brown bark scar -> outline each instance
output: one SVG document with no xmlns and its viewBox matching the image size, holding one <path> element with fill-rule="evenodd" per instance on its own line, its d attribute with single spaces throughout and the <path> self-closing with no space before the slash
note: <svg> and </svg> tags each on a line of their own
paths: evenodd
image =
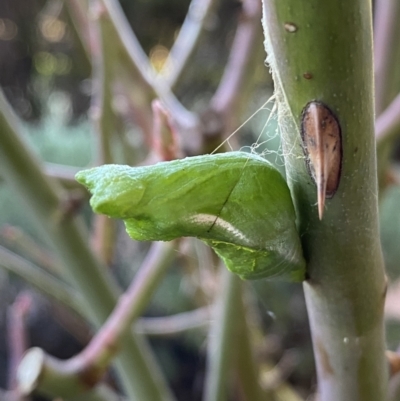
<svg viewBox="0 0 400 401">
<path fill-rule="evenodd" d="M 301 121 L 301 132 L 303 143 L 303 147 L 307 160 L 310 175 L 314 180 L 317 186 L 318 210 L 320 220 L 322 220 L 326 198 L 332 198 L 338 188 L 340 179 L 342 159 L 342 142 L 340 125 L 336 117 L 330 109 L 324 104 L 318 101 L 310 101 L 303 110 Z"/>
<path fill-rule="evenodd" d="M 321 339 L 317 338 L 316 341 L 316 350 L 320 359 L 321 363 L 320 365 L 322 369 L 322 375 L 325 377 L 329 376 L 334 374 L 334 371 L 331 365 L 329 358 L 329 356 L 325 348 Z"/>
</svg>

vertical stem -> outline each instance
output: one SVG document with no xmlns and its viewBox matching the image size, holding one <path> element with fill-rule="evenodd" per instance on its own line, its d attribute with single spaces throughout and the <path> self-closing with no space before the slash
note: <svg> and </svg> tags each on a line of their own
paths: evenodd
<svg viewBox="0 0 400 401">
<path fill-rule="evenodd" d="M 214 321 L 209 333 L 209 340 L 207 357 L 208 357 L 205 387 L 203 401 L 223 401 L 227 400 L 227 395 L 229 367 L 234 349 L 236 322 L 235 317 L 238 303 L 240 302 L 241 292 L 241 283 L 239 278 L 225 269 L 221 270 L 222 278 L 222 288 L 220 296 L 217 302 Z"/>
<path fill-rule="evenodd" d="M 175 87 L 177 83 L 182 76 L 182 73 L 186 67 L 191 56 L 196 48 L 198 42 L 204 29 L 204 26 L 208 18 L 214 10 L 216 5 L 218 2 L 215 0 L 191 0 L 187 14 L 176 39 L 171 49 L 162 71 L 160 75 L 162 76 L 168 86 L 171 88 Z"/>
<path fill-rule="evenodd" d="M 314 346 L 321 401 L 345 401 L 352 400 L 373 401 L 386 399 L 387 369 L 384 353 L 383 309 L 386 287 L 381 250 L 379 240 L 374 125 L 371 2 L 366 0 L 323 2 L 316 0 L 301 2 L 294 0 L 264 0 L 264 26 L 266 38 L 266 47 L 274 77 L 288 181 L 294 199 L 309 277 L 304 286 Z M 327 199 L 323 219 L 319 220 L 316 206 L 317 194 L 315 184 L 309 174 L 302 147 L 300 131 L 303 110 L 310 101 L 323 102 L 336 117 L 341 127 L 342 145 L 341 175 L 338 189 L 331 199 Z"/>
<path fill-rule="evenodd" d="M 374 51 L 375 67 L 375 84 L 376 114 L 379 116 L 385 109 L 393 99 L 400 89 L 400 80 L 398 64 L 400 60 L 400 45 L 398 40 L 400 33 L 400 24 L 399 20 L 400 12 L 400 3 L 396 0 L 377 0 L 375 8 L 375 21 L 374 25 L 375 41 Z"/>
<path fill-rule="evenodd" d="M 250 335 L 250 329 L 247 323 L 246 316 L 246 309 L 243 301 L 243 297 L 239 297 L 239 300 L 237 304 L 238 308 L 236 311 L 238 330 L 237 328 L 238 335 L 236 340 L 238 345 L 236 364 L 238 374 L 238 378 L 243 395 L 243 400 L 248 401 L 272 401 L 272 397 L 268 394 L 262 391 L 259 380 L 259 368 L 256 362 L 252 347 Z"/>
<path fill-rule="evenodd" d="M 95 157 L 95 163 L 99 165 L 113 163 L 113 138 L 116 128 L 116 117 L 112 108 L 112 102 L 113 64 L 117 56 L 115 51 L 115 47 L 109 46 L 107 39 L 107 31 L 104 26 L 108 23 L 107 18 L 101 15 L 104 14 L 104 7 L 98 2 L 94 2 L 93 7 L 94 21 L 90 21 L 92 28 L 93 41 L 98 46 L 93 46 L 92 57 L 92 76 L 94 91 L 92 98 L 91 111 L 97 145 Z M 99 255 L 106 265 L 110 266 L 114 255 L 116 223 L 112 220 L 103 215 L 95 215 L 94 218 L 92 244 L 95 253 Z"/>
</svg>

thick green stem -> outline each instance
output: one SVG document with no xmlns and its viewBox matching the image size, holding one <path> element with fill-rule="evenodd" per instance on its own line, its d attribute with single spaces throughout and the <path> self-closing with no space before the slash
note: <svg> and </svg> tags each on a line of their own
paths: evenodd
<svg viewBox="0 0 400 401">
<path fill-rule="evenodd" d="M 296 0 L 264 0 L 264 26 L 269 60 L 274 76 L 288 181 L 294 199 L 309 277 L 304 286 L 312 333 L 321 401 L 373 401 L 386 399 L 387 369 L 384 353 L 383 308 L 386 286 L 378 231 L 377 188 L 374 131 L 371 17 L 371 4 L 369 0 L 322 2 L 315 0 L 300 2 Z M 316 187 L 308 172 L 301 142 L 300 129 L 303 109 L 311 101 L 323 102 L 336 117 L 341 127 L 342 145 L 341 175 L 338 190 L 331 199 L 327 199 L 322 221 L 318 220 Z"/>
<path fill-rule="evenodd" d="M 87 245 L 87 237 L 82 222 L 71 215 L 71 209 L 67 198 L 62 202 L 60 189 L 54 185 L 45 177 L 38 162 L 25 146 L 18 134 L 19 130 L 16 118 L 2 94 L 0 94 L 0 125 L 1 129 L 0 144 L 0 165 L 2 173 L 8 184 L 25 203 L 26 207 L 35 217 L 45 236 L 54 249 L 56 254 L 60 259 L 66 277 L 82 295 L 84 309 L 90 314 L 91 320 L 97 327 L 101 326 L 111 312 L 115 304 L 118 293 L 117 288 L 113 279 L 90 251 Z M 145 356 L 146 349 L 139 345 L 136 338 L 128 333 L 121 341 L 117 367 L 125 388 L 130 398 L 134 399 L 159 401 L 169 399 L 169 394 L 158 370 Z"/>
</svg>

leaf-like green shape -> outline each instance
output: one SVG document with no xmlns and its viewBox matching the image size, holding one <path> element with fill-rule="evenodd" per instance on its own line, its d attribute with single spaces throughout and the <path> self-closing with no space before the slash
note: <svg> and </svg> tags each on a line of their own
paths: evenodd
<svg viewBox="0 0 400 401">
<path fill-rule="evenodd" d="M 305 265 L 300 242 L 295 223 L 295 213 L 288 187 L 280 173 L 269 163 L 261 157 L 241 152 L 232 152 L 223 154 L 198 156 L 144 167 L 132 167 L 117 165 L 106 165 L 79 172 L 75 178 L 92 192 L 91 205 L 95 212 L 124 220 L 128 234 L 135 240 L 161 240 L 166 241 L 185 236 L 197 237 L 212 247 L 231 271 L 245 279 L 268 278 L 276 277 L 297 281 L 304 279 Z"/>
</svg>

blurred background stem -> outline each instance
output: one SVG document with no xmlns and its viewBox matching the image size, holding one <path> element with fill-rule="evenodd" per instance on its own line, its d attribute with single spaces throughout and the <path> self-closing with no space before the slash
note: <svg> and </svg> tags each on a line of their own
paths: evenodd
<svg viewBox="0 0 400 401">
<path fill-rule="evenodd" d="M 18 124 L 15 116 L 1 93 L 0 98 L 0 125 L 2 133 L 0 141 L 0 165 L 5 179 L 16 195 L 20 196 L 37 220 L 38 225 L 60 259 L 60 263 L 67 278 L 71 283 L 82 295 L 84 301 L 83 305 L 92 323 L 99 327 L 103 324 L 115 305 L 118 290 L 113 279 L 94 256 L 86 245 L 83 225 L 68 207 L 68 199 L 62 202 L 62 192 L 54 185 L 49 182 L 42 172 L 39 163 L 28 150 L 20 138 Z M 150 367 L 145 355 L 137 343 L 134 334 L 128 333 L 121 341 L 120 347 L 121 351 L 117 360 L 117 367 L 125 389 L 130 398 L 162 400 L 171 399 L 159 369 L 154 365 Z"/>
</svg>

